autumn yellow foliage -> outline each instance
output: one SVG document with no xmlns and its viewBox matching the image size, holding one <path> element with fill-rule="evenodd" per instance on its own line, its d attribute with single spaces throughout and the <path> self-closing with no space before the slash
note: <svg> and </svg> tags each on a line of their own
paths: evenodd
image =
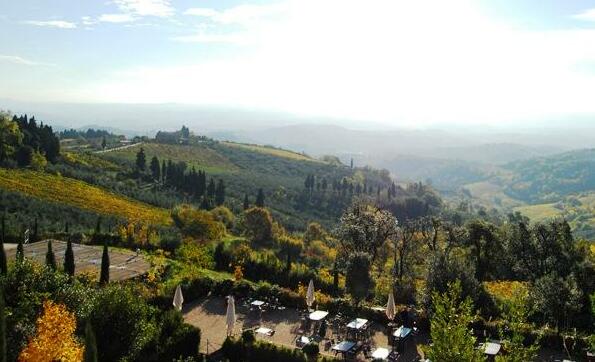
<svg viewBox="0 0 595 362">
<path fill-rule="evenodd" d="M 69 312 L 64 305 L 55 303 L 51 301 L 45 301 L 43 305 L 43 312 L 36 322 L 36 335 L 30 339 L 26 347 L 21 352 L 18 359 L 19 362 L 25 362 L 82 361 L 83 357 L 84 347 L 75 339 L 74 334 L 76 327 L 76 319 L 73 313 Z"/>
<path fill-rule="evenodd" d="M 503 280 L 499 281 L 484 282 L 484 285 L 489 294 L 501 301 L 506 301 L 511 300 L 517 291 L 521 292 L 522 291 L 527 289 L 527 283 L 523 282 L 515 281 L 507 281 Z"/>
<path fill-rule="evenodd" d="M 315 289 L 315 294 L 314 292 L 315 299 L 315 303 L 319 305 L 326 305 L 331 302 L 332 298 L 328 295 L 320 291 Z M 305 299 L 307 295 L 307 293 L 308 285 L 305 285 L 301 283 L 298 283 L 297 292 L 299 296 Z"/>
<path fill-rule="evenodd" d="M 151 206 L 116 194 L 103 189 L 72 178 L 64 177 L 47 173 L 12 169 L 0 169 L 0 188 L 24 194 L 52 202 L 64 204 L 106 215 L 114 215 L 131 220 L 137 220 L 152 224 L 168 224 L 172 222 L 167 210 Z"/>
</svg>

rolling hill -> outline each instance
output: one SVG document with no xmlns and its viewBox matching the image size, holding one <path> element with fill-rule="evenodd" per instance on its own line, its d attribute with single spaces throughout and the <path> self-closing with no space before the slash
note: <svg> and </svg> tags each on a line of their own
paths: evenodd
<svg viewBox="0 0 595 362">
<path fill-rule="evenodd" d="M 126 219 L 135 220 L 143 220 L 155 224 L 167 225 L 171 223 L 168 210 L 159 208 L 128 198 L 89 184 L 82 181 L 47 173 L 23 170 L 5 169 L 0 168 L 0 188 L 7 191 L 18 193 L 50 202 L 69 206 L 84 210 L 91 211 L 98 214 L 113 215 Z"/>
<path fill-rule="evenodd" d="M 227 203 L 232 209 L 240 210 L 246 194 L 253 204 L 258 190 L 263 188 L 266 198 L 266 203 L 277 220 L 290 229 L 303 228 L 309 221 L 317 219 L 324 224 L 331 226 L 351 199 L 343 199 L 331 200 L 331 190 L 325 193 L 320 190 L 320 198 L 305 194 L 304 182 L 309 175 L 314 175 L 319 184 L 325 179 L 330 189 L 332 182 L 341 182 L 344 178 L 362 184 L 377 187 L 387 187 L 391 182 L 387 172 L 365 168 L 352 169 L 345 165 L 322 161 L 306 155 L 283 149 L 266 146 L 209 140 L 203 140 L 186 144 L 167 144 L 149 140 L 138 146 L 98 155 L 116 164 L 131 166 L 139 150 L 142 146 L 149 160 L 156 155 L 160 161 L 169 160 L 186 163 L 190 167 L 206 171 L 208 177 L 223 180 L 226 186 Z M 183 201 L 184 197 L 172 195 Z"/>
<path fill-rule="evenodd" d="M 480 178 L 482 180 L 463 185 L 461 189 L 482 205 L 488 207 L 495 207 L 505 211 L 517 211 L 528 217 L 535 222 L 561 217 L 569 221 L 577 234 L 595 240 L 595 149 L 584 149 L 554 155 L 509 163 Z"/>
</svg>

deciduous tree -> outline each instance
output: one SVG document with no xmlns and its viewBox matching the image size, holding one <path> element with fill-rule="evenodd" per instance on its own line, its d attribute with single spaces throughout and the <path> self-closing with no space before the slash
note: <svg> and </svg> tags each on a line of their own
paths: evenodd
<svg viewBox="0 0 595 362">
<path fill-rule="evenodd" d="M 27 345 L 21 352 L 19 356 L 19 362 L 32 361 L 83 361 L 83 347 L 77 341 L 74 335 L 76 328 L 76 319 L 73 313 L 69 312 L 64 305 L 55 303 L 51 301 L 45 301 L 43 304 L 43 311 L 36 324 L 36 335 L 30 339 Z"/>
<path fill-rule="evenodd" d="M 373 280 L 370 273 L 372 264 L 370 255 L 364 252 L 355 252 L 349 259 L 347 264 L 346 279 L 345 283 L 347 291 L 352 297 L 357 305 L 367 297 L 374 284 Z"/>
<path fill-rule="evenodd" d="M 474 317 L 473 305 L 471 299 L 461 297 L 461 286 L 459 282 L 449 283 L 447 292 L 441 293 L 435 292 L 432 296 L 433 308 L 430 323 L 431 327 L 430 332 L 433 344 L 428 347 L 426 357 L 433 361 L 443 361 L 447 362 L 466 361 L 472 362 L 477 361 L 486 361 L 482 351 L 475 348 L 475 339 L 471 331 L 469 324 L 473 321 Z"/>
<path fill-rule="evenodd" d="M 273 237 L 273 222 L 271 214 L 267 209 L 259 207 L 254 207 L 245 211 L 243 223 L 246 235 L 255 243 L 266 243 L 272 241 Z"/>
</svg>

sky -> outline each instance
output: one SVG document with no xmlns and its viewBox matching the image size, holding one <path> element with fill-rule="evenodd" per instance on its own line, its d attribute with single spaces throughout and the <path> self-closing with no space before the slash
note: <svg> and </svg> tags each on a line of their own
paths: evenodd
<svg viewBox="0 0 595 362">
<path fill-rule="evenodd" d="M 595 116 L 595 1 L 563 0 L 431 0 L 283 0 L 279 1 L 185 0 L 7 0 L 0 2 L 0 99 L 41 102 L 90 103 L 169 103 L 278 111 L 307 116 L 319 116 L 395 125 L 436 125 L 449 123 L 476 125 L 520 124 L 542 120 Z"/>
</svg>

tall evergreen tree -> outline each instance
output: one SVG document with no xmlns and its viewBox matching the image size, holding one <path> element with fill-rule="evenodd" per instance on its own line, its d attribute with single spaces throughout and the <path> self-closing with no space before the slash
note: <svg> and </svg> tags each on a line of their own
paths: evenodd
<svg viewBox="0 0 595 362">
<path fill-rule="evenodd" d="M 5 307 L 4 294 L 2 288 L 0 288 L 0 362 L 7 362 L 7 353 L 6 332 L 6 322 Z"/>
<path fill-rule="evenodd" d="M 206 193 L 207 187 L 206 176 L 206 172 L 204 171 L 200 172 L 199 173 L 199 179 L 198 196 L 202 196 Z"/>
<path fill-rule="evenodd" d="M 167 169 L 167 165 L 165 160 L 163 160 L 161 166 L 161 180 L 164 184 L 166 181 Z"/>
<path fill-rule="evenodd" d="M 249 195 L 245 194 L 243 204 L 243 209 L 246 210 L 250 207 L 248 196 Z"/>
<path fill-rule="evenodd" d="M 21 238 L 18 243 L 16 252 L 15 257 L 17 262 L 23 262 L 24 260 L 24 252 L 23 241 Z"/>
<path fill-rule="evenodd" d="M 37 217 L 35 217 L 34 222 L 34 231 L 32 236 L 31 237 L 31 242 L 36 242 L 40 240 L 39 235 L 38 225 L 38 221 Z"/>
<path fill-rule="evenodd" d="M 69 222 L 67 221 L 66 220 L 65 225 L 64 231 L 67 235 L 69 232 Z"/>
<path fill-rule="evenodd" d="M 255 203 L 257 207 L 264 207 L 265 203 L 265 197 L 262 189 L 261 187 L 258 191 L 257 197 L 256 199 L 256 203 Z"/>
<path fill-rule="evenodd" d="M 138 170 L 143 171 L 146 169 L 146 156 L 143 148 L 141 147 L 139 151 L 136 156 L 136 165 Z"/>
<path fill-rule="evenodd" d="M 101 266 L 100 281 L 99 280 L 100 285 L 104 285 L 108 283 L 109 283 L 110 276 L 110 272 L 109 270 L 110 266 L 110 262 L 107 243 L 104 243 Z"/>
<path fill-rule="evenodd" d="M 56 264 L 55 255 L 52 248 L 52 243 L 51 239 L 49 240 L 48 240 L 46 256 L 46 265 L 51 268 L 51 269 L 56 270 Z"/>
<path fill-rule="evenodd" d="M 105 136 L 102 138 L 102 142 L 101 145 L 103 150 L 105 150 L 107 145 L 107 142 Z"/>
<path fill-rule="evenodd" d="M 95 335 L 92 326 L 90 322 L 87 322 L 85 326 L 85 343 L 84 358 L 84 362 L 98 362 L 98 354 Z"/>
<path fill-rule="evenodd" d="M 7 260 L 5 251 L 4 247 L 5 235 L 5 211 L 2 216 L 1 222 L 0 247 L 0 272 L 2 275 L 6 275 L 8 270 L 7 267 Z"/>
<path fill-rule="evenodd" d="M 101 216 L 98 216 L 96 223 L 95 231 L 95 235 L 97 235 L 101 234 L 101 230 L 102 218 Z"/>
<path fill-rule="evenodd" d="M 220 178 L 217 184 L 215 195 L 215 202 L 217 206 L 219 206 L 223 204 L 225 200 L 225 188 L 224 181 Z"/>
<path fill-rule="evenodd" d="M 69 238 L 67 242 L 67 247 L 65 252 L 64 265 L 64 270 L 68 275 L 73 276 L 74 276 L 75 272 L 75 265 L 74 256 L 71 239 Z"/>
<path fill-rule="evenodd" d="M 208 210 L 210 209 L 210 205 L 208 197 L 205 194 L 202 198 L 200 206 L 200 208 L 204 210 Z"/>
<path fill-rule="evenodd" d="M 207 187 L 207 194 L 208 198 L 212 200 L 213 199 L 215 198 L 216 187 L 215 182 L 213 178 L 211 178 Z"/>
<path fill-rule="evenodd" d="M 151 158 L 150 169 L 154 180 L 158 181 L 160 180 L 161 170 L 160 164 L 158 158 L 155 156 L 153 156 L 152 160 Z"/>
</svg>

